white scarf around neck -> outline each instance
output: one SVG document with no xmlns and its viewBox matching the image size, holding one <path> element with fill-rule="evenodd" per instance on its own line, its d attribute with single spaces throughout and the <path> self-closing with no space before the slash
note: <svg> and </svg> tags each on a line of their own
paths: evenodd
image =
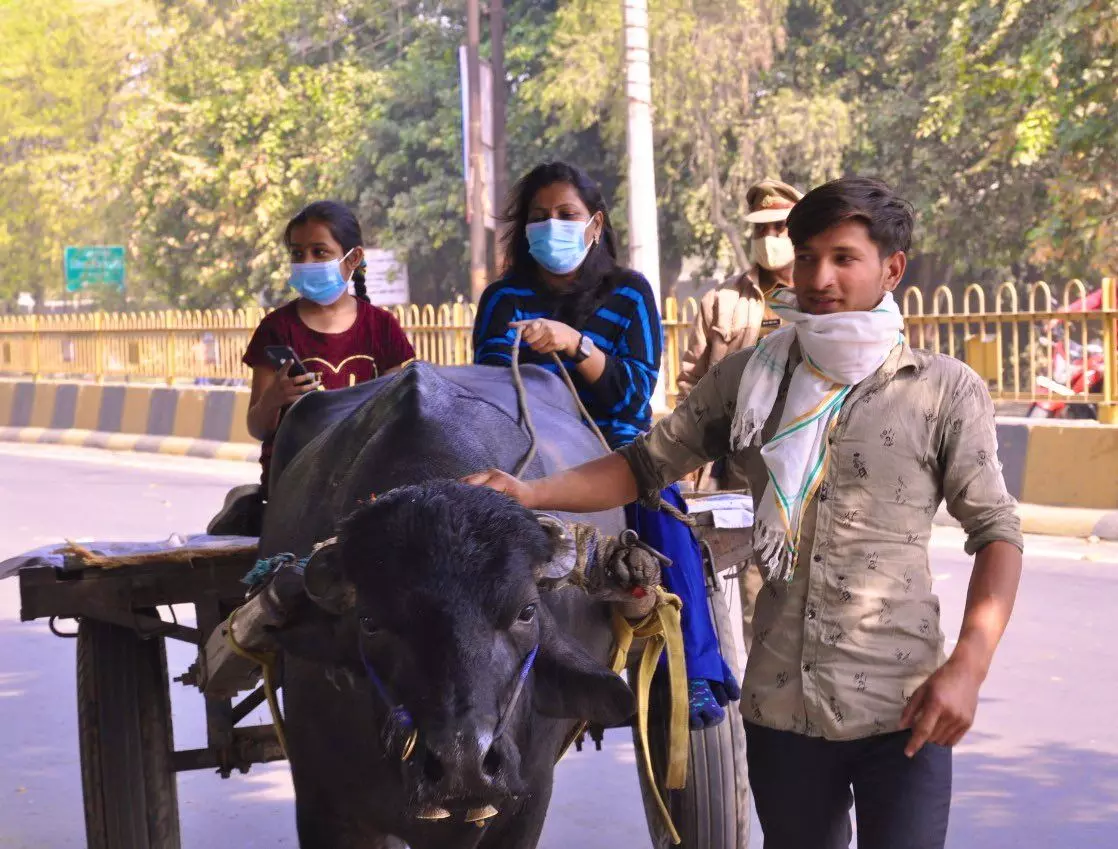
<svg viewBox="0 0 1118 849">
<path fill-rule="evenodd" d="M 797 555 L 800 528 L 805 510 L 827 473 L 828 437 L 842 406 L 854 387 L 881 368 L 896 345 L 903 341 L 903 319 L 890 292 L 873 311 L 856 311 L 814 316 L 799 310 L 793 291 L 781 291 L 770 297 L 770 307 L 788 324 L 768 335 L 757 345 L 743 372 L 731 432 L 731 450 L 739 451 L 762 443 L 762 433 L 772 412 L 787 368 L 792 341 L 798 341 L 802 358 L 792 375 L 784 408 L 776 433 L 760 449 L 770 478 L 757 507 L 753 537 L 755 558 L 766 581 L 791 581 Z"/>
</svg>

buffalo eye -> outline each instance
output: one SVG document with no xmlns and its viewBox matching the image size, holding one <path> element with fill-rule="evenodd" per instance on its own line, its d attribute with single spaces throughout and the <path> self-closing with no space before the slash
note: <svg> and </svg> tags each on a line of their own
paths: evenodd
<svg viewBox="0 0 1118 849">
<path fill-rule="evenodd" d="M 532 622 L 535 618 L 537 610 L 537 606 L 534 602 L 525 606 L 519 613 L 516 620 L 520 623 L 527 624 Z"/>
<path fill-rule="evenodd" d="M 371 616 L 361 616 L 359 620 L 360 629 L 364 635 L 372 637 L 377 633 L 378 629 L 374 620 Z"/>
</svg>

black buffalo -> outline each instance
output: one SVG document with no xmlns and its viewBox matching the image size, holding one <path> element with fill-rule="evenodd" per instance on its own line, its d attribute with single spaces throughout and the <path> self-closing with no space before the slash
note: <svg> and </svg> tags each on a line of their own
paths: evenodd
<svg viewBox="0 0 1118 849">
<path fill-rule="evenodd" d="M 292 409 L 278 435 L 269 501 L 261 543 L 262 553 L 309 552 L 314 544 L 336 536 L 337 541 L 319 549 L 306 568 L 307 594 L 317 601 L 276 636 L 284 650 L 283 688 L 300 846 L 304 849 L 379 849 L 406 844 L 415 849 L 536 846 L 550 799 L 555 759 L 576 718 L 613 725 L 633 712 L 632 692 L 605 666 L 611 643 L 608 608 L 576 589 L 541 591 L 537 580 L 558 570 L 556 530 L 502 495 L 452 482 L 487 466 L 512 470 L 530 447 L 508 371 L 482 367 L 438 368 L 416 363 L 398 376 L 335 393 L 311 393 Z M 535 477 L 590 459 L 602 451 L 579 419 L 561 381 L 541 370 L 527 368 L 525 378 L 540 451 L 524 474 Z M 606 533 L 620 533 L 623 518 L 615 510 L 592 519 Z"/>
</svg>

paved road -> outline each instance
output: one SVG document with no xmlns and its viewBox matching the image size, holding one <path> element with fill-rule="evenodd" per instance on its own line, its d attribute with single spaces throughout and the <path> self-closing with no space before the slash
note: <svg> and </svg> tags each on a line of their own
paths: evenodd
<svg viewBox="0 0 1118 849">
<path fill-rule="evenodd" d="M 1114 649 L 1110 642 L 1118 594 L 1118 546 L 1031 537 L 1027 570 L 1015 618 L 986 686 L 976 728 L 957 750 L 955 795 L 949 846 L 961 849 L 1118 847 L 1118 736 L 1113 719 L 1118 691 Z M 0 446 L 0 558 L 64 538 L 152 539 L 171 532 L 201 529 L 229 486 L 251 479 L 251 465 L 126 455 L 38 446 Z M 18 592 L 14 581 L 0 582 L 0 848 L 5 849 L 76 849 L 84 845 L 76 739 L 73 643 L 53 638 L 42 623 L 18 623 Z M 633 747 L 615 732 L 603 752 L 573 754 L 563 761 L 542 849 L 644 849 L 648 846 L 635 780 Z M 180 777 L 184 847 L 294 847 L 291 792 L 285 765 L 272 765 L 226 781 L 205 772 Z M 964 599 L 968 567 L 958 532 L 943 529 L 934 538 L 933 556 L 949 635 L 956 630 Z M 175 685 L 175 741 L 180 748 L 204 743 L 196 694 Z M 185 647 L 172 646 L 172 676 L 190 662 Z"/>
</svg>

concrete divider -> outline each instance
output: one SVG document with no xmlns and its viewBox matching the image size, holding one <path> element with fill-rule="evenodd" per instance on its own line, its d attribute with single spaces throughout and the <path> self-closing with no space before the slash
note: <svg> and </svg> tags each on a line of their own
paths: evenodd
<svg viewBox="0 0 1118 849">
<path fill-rule="evenodd" d="M 244 388 L 99 384 L 0 379 L 0 438 L 194 455 L 257 458 L 259 445 L 247 432 L 248 391 Z M 1094 422 L 998 417 L 999 454 L 1010 491 L 1021 503 L 1098 510 L 1118 510 L 1118 427 Z"/>
<path fill-rule="evenodd" d="M 1118 510 L 1118 426 L 1100 424 L 1093 421 L 998 418 L 999 453 L 1007 483 L 1012 494 L 1023 503 L 1056 507 Z"/>
<path fill-rule="evenodd" d="M 101 384 L 19 380 L 0 380 L 0 440 L 49 443 L 227 459 L 257 460 L 260 444 L 247 433 L 248 390 L 241 388 Z"/>
</svg>

